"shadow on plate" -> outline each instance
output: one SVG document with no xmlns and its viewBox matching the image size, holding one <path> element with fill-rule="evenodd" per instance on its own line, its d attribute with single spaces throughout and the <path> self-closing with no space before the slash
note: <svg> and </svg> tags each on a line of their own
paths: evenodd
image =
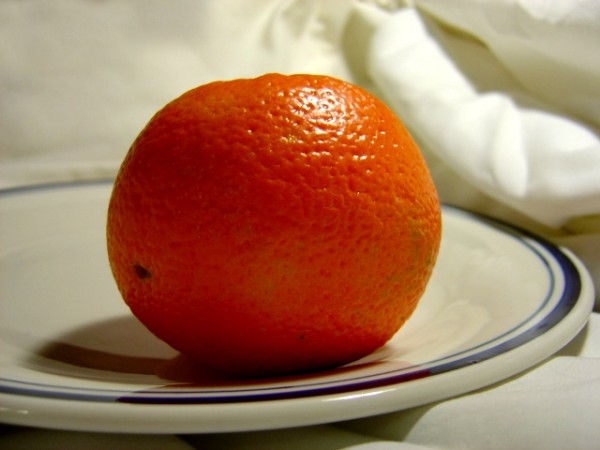
<svg viewBox="0 0 600 450">
<path fill-rule="evenodd" d="M 166 383 L 173 386 L 227 386 L 244 385 L 251 381 L 253 385 L 265 383 L 286 382 L 314 377 L 336 376 L 359 369 L 379 365 L 381 361 L 372 355 L 368 360 L 333 369 L 274 378 L 254 379 L 240 379 L 217 373 L 180 354 L 155 337 L 132 316 L 123 316 L 84 326 L 54 339 L 35 351 L 26 362 L 30 369 L 62 376 L 123 383 L 146 383 L 157 384 Z"/>
<path fill-rule="evenodd" d="M 123 376 L 132 375 L 154 376 L 158 367 L 176 356 L 177 352 L 168 347 L 149 332 L 132 316 L 123 316 L 89 324 L 73 330 L 68 333 L 57 336 L 35 351 L 26 363 L 32 369 L 48 373 L 83 378 L 92 378 L 115 381 L 122 381 Z"/>
</svg>

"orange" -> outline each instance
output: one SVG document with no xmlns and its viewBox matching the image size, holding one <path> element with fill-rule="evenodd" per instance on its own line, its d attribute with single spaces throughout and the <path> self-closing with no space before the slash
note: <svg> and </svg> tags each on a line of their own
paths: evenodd
<svg viewBox="0 0 600 450">
<path fill-rule="evenodd" d="M 157 112 L 133 143 L 116 178 L 108 211 L 107 238 L 109 259 L 118 288 L 130 309 L 155 335 L 204 366 L 229 374 L 244 376 L 265 376 L 330 368 L 359 359 L 385 344 L 413 312 L 432 272 L 440 243 L 441 219 L 437 193 L 421 153 L 398 118 L 381 101 L 357 86 L 327 76 L 266 74 L 262 77 L 210 83 L 188 91 Z"/>
</svg>

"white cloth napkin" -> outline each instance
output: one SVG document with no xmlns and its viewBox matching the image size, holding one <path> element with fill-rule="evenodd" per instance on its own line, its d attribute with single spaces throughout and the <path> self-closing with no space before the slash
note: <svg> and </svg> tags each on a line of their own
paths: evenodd
<svg viewBox="0 0 600 450">
<path fill-rule="evenodd" d="M 369 61 L 374 80 L 398 112 L 432 152 L 466 181 L 492 197 L 549 226 L 556 227 L 575 217 L 598 214 L 600 210 L 600 138 L 596 127 L 600 126 L 600 56 L 597 47 L 600 38 L 600 26 L 584 28 L 589 17 L 572 17 L 562 10 L 563 17 L 540 18 L 532 14 L 557 14 L 548 1 L 544 11 L 528 11 L 525 6 L 539 2 L 491 2 L 461 0 L 451 2 L 427 1 L 421 2 L 446 22 L 473 36 L 458 35 L 415 9 L 400 10 L 382 24 L 373 41 Z M 587 2 L 596 13 L 600 24 L 600 4 Z M 570 13 L 582 13 L 570 3 Z M 573 33 L 580 28 L 586 33 Z M 575 65 L 580 60 L 586 65 Z"/>
<path fill-rule="evenodd" d="M 25 184 L 113 177 L 130 143 L 152 114 L 171 98 L 192 87 L 212 80 L 255 76 L 268 71 L 325 73 L 347 79 L 375 92 L 399 114 L 423 148 L 443 200 L 505 219 L 534 230 L 577 252 L 600 285 L 600 57 L 600 4 L 594 0 L 504 1 L 464 0 L 365 1 L 357 0 L 223 0 L 187 1 L 168 6 L 157 0 L 142 2 L 115 0 L 58 0 L 51 2 L 3 0 L 0 9 L 0 188 Z M 598 448 L 600 404 L 600 317 L 595 312 L 583 333 L 561 353 L 520 376 L 475 393 L 402 412 L 340 424 L 251 433 L 154 437 L 8 428 L 0 428 L 0 448 L 80 448 L 100 441 L 103 448 L 248 448 L 413 449 Z"/>
</svg>

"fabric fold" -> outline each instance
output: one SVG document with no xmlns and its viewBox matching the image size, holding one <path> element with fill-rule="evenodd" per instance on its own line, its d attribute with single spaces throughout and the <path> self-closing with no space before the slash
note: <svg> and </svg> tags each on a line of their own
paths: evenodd
<svg viewBox="0 0 600 450">
<path fill-rule="evenodd" d="M 392 14 L 379 28 L 373 40 L 368 65 L 372 77 L 391 105 L 430 152 L 467 182 L 489 196 L 547 226 L 558 228 L 571 218 L 600 212 L 600 141 L 597 131 L 572 117 L 560 114 L 558 110 L 525 90 L 484 45 L 468 37 L 457 35 L 414 9 L 401 9 Z"/>
</svg>

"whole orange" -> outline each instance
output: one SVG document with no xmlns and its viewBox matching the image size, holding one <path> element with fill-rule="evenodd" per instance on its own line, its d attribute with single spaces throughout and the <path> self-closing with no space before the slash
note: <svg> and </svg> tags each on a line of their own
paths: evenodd
<svg viewBox="0 0 600 450">
<path fill-rule="evenodd" d="M 384 344 L 410 316 L 423 293 L 435 262 L 440 241 L 441 217 L 437 193 L 421 153 L 397 117 L 381 101 L 357 86 L 326 76 L 269 74 L 256 78 L 210 83 L 188 91 L 157 112 L 133 143 L 118 173 L 108 210 L 107 237 L 109 260 L 120 292 L 134 314 L 153 333 L 179 351 L 212 368 L 235 375 L 252 376 L 272 375 L 334 367 L 361 358 Z"/>
</svg>

